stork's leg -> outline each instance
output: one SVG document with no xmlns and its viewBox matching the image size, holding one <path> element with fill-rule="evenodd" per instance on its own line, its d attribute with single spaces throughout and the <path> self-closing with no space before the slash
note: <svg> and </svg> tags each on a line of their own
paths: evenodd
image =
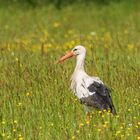
<svg viewBox="0 0 140 140">
<path fill-rule="evenodd" d="M 86 117 L 86 122 L 89 123 L 90 121 L 90 112 L 87 112 Z"/>
</svg>

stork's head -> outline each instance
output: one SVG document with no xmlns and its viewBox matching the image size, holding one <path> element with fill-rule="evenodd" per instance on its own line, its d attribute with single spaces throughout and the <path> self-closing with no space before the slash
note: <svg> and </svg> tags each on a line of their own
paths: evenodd
<svg viewBox="0 0 140 140">
<path fill-rule="evenodd" d="M 86 54 L 86 50 L 83 46 L 79 45 L 77 46 L 76 46 L 69 52 L 58 60 L 58 63 L 62 62 L 67 59 L 71 57 L 76 56 L 85 55 Z"/>
<path fill-rule="evenodd" d="M 86 50 L 83 46 L 79 45 L 77 46 L 75 46 L 72 50 L 72 51 L 75 56 L 79 55 L 87 53 L 86 52 Z"/>
</svg>

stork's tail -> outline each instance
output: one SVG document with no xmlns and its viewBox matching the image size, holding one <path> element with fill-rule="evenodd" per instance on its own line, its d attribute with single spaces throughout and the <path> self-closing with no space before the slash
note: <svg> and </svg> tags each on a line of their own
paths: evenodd
<svg viewBox="0 0 140 140">
<path fill-rule="evenodd" d="M 116 110 L 114 106 L 115 105 L 111 106 L 111 112 L 113 115 L 117 115 L 117 114 Z"/>
</svg>

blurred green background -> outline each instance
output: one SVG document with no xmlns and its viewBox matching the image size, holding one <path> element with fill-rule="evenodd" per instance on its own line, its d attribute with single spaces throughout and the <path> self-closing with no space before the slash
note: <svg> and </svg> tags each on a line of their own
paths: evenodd
<svg viewBox="0 0 140 140">
<path fill-rule="evenodd" d="M 140 69 L 140 0 L 10 0 L 0 0 L 0 140 L 75 140 L 140 140 Z M 112 91 L 112 98 L 118 114 L 115 118 L 108 112 L 102 114 L 98 111 L 93 110 L 89 126 L 85 120 L 86 115 L 84 110 L 78 99 L 72 93 L 69 89 L 70 83 L 70 78 L 75 66 L 74 60 L 72 59 L 60 65 L 54 65 L 57 59 L 75 46 L 81 44 L 87 48 L 87 55 L 85 65 L 85 69 L 90 75 L 99 76 Z"/>
<path fill-rule="evenodd" d="M 64 7 L 63 6 L 75 4 L 83 4 L 87 5 L 93 3 L 99 4 L 102 5 L 106 5 L 112 3 L 125 2 L 127 1 L 128 3 L 133 2 L 135 3 L 139 1 L 140 0 L 5 0 L 7 1 L 3 0 L 0 0 L 1 7 L 3 5 L 14 4 L 18 4 L 23 5 L 23 4 L 35 7 L 37 6 L 48 5 L 52 4 L 56 6 L 54 7 L 60 8 Z"/>
</svg>

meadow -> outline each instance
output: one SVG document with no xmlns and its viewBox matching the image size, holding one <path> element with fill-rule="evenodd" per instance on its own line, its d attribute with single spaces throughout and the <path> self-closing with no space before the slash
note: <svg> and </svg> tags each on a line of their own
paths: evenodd
<svg viewBox="0 0 140 140">
<path fill-rule="evenodd" d="M 57 9 L 53 6 L 30 7 L 15 5 L 10 5 L 6 7 L 0 7 L 0 139 L 3 140 L 140 140 L 140 3 L 129 3 L 125 2 L 113 3 L 104 6 L 96 4 L 87 5 L 73 5 L 64 7 L 61 9 Z M 75 59 L 68 60 L 62 64 L 56 65 L 55 61 L 78 44 L 84 45 L 87 50 L 87 55 L 85 65 L 86 72 L 91 75 L 99 76 L 112 91 L 112 98 L 118 114 L 114 116 L 109 112 L 103 113 L 93 109 L 90 122 L 86 122 L 86 115 L 83 107 L 77 98 L 73 94 L 69 88 L 71 75 L 75 66 Z"/>
</svg>

